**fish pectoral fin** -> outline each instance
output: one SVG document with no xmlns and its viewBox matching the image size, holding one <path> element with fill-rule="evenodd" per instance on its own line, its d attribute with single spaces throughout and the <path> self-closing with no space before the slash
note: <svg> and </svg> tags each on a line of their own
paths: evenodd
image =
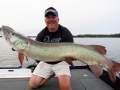
<svg viewBox="0 0 120 90">
<path fill-rule="evenodd" d="M 23 64 L 24 58 L 24 54 L 19 52 L 18 51 L 18 56 L 21 66 Z"/>
<path fill-rule="evenodd" d="M 103 71 L 102 67 L 98 64 L 94 65 L 89 65 L 90 68 L 94 74 L 98 77 L 102 75 Z"/>
<path fill-rule="evenodd" d="M 88 45 L 91 46 L 98 52 L 104 55 L 106 55 L 107 50 L 106 50 L 104 46 L 100 45 Z"/>
<path fill-rule="evenodd" d="M 25 56 L 27 61 L 28 61 L 28 60 L 27 56 Z"/>
<path fill-rule="evenodd" d="M 72 62 L 73 59 L 68 57 L 65 59 L 65 62 L 72 66 L 73 67 L 75 67 Z"/>
</svg>

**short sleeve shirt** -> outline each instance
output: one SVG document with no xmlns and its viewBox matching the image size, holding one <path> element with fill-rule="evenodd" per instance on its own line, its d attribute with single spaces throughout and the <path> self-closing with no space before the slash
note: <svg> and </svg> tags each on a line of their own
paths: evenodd
<svg viewBox="0 0 120 90">
<path fill-rule="evenodd" d="M 59 25 L 59 26 L 58 30 L 54 32 L 50 32 L 46 26 L 40 33 L 39 32 L 36 38 L 36 41 L 44 42 L 49 43 L 56 43 L 65 42 L 69 42 L 73 43 L 74 41 L 73 42 L 73 37 L 71 33 L 67 28 L 62 26 L 63 25 Z M 58 62 L 59 61 L 55 62 L 48 62 L 46 63 L 53 64 L 54 64 Z M 39 62 L 38 60 L 37 62 Z"/>
</svg>

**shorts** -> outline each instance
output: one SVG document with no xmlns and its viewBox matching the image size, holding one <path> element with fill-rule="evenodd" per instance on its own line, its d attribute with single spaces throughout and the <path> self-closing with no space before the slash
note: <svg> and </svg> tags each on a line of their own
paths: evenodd
<svg viewBox="0 0 120 90">
<path fill-rule="evenodd" d="M 33 73 L 35 75 L 45 78 L 47 78 L 54 73 L 55 73 L 56 77 L 59 77 L 61 75 L 65 75 L 72 76 L 70 75 L 70 71 L 69 67 L 70 65 L 64 61 L 62 61 L 56 64 L 47 64 L 46 62 L 40 61 L 36 68 L 35 69 Z"/>
</svg>

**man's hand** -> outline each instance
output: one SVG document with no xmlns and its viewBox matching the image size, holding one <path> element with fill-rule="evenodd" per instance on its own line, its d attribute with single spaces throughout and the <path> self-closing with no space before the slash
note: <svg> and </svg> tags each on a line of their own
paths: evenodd
<svg viewBox="0 0 120 90">
<path fill-rule="evenodd" d="M 69 57 L 65 58 L 68 59 L 72 61 L 76 61 L 76 59 Z"/>
<path fill-rule="evenodd" d="M 72 62 L 72 61 L 76 60 L 75 59 L 68 57 L 67 57 L 65 61 L 73 67 L 75 67 Z"/>
</svg>

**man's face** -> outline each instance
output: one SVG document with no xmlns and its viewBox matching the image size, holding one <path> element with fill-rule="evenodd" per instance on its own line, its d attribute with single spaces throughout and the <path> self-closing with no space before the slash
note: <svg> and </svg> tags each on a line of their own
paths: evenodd
<svg viewBox="0 0 120 90">
<path fill-rule="evenodd" d="M 46 17 L 45 18 L 45 22 L 48 28 L 51 29 L 56 29 L 58 26 L 59 18 L 57 17 L 52 13 L 48 13 Z"/>
</svg>

